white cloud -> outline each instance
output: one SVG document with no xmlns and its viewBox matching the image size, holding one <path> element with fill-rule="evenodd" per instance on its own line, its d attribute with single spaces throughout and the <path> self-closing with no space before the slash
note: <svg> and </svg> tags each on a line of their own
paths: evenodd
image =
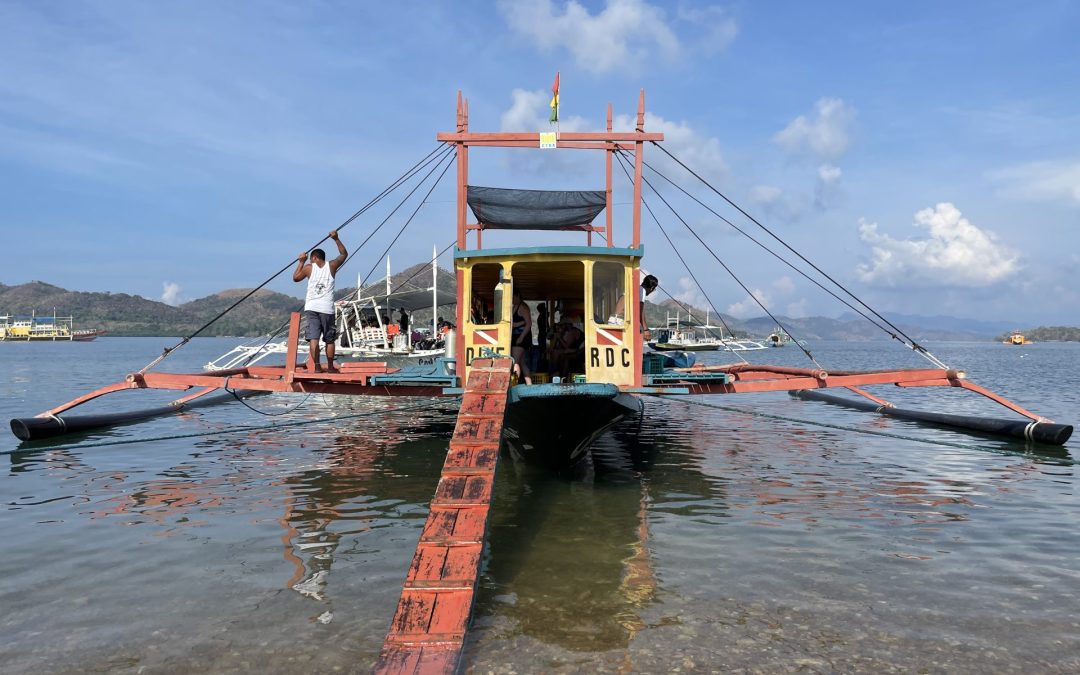
<svg viewBox="0 0 1080 675">
<path fill-rule="evenodd" d="M 840 183 L 842 173 L 839 167 L 827 163 L 819 165 L 814 190 L 814 205 L 821 210 L 828 209 L 842 194 Z"/>
<path fill-rule="evenodd" d="M 773 282 L 773 287 L 776 292 L 782 295 L 787 295 L 793 292 L 796 288 L 795 284 L 790 277 L 785 275 L 778 278 Z"/>
<path fill-rule="evenodd" d="M 728 15 L 727 10 L 720 6 L 692 7 L 686 7 L 680 4 L 677 14 L 679 20 L 702 28 L 705 32 L 697 42 L 700 51 L 707 54 L 723 51 L 733 43 L 738 33 L 738 26 L 736 21 Z"/>
<path fill-rule="evenodd" d="M 872 261 L 858 265 L 856 271 L 863 282 L 887 286 L 950 286 L 974 288 L 991 285 L 1014 276 L 1020 268 L 1018 254 L 997 242 L 992 232 L 982 230 L 963 217 L 960 211 L 951 203 L 938 203 L 934 209 L 924 209 L 915 214 L 915 226 L 928 232 L 925 238 L 900 240 L 879 232 L 877 224 L 860 221 L 859 232 L 861 240 L 872 247 Z"/>
<path fill-rule="evenodd" d="M 1041 161 L 1010 167 L 991 173 L 991 178 L 1002 184 L 1001 192 L 1004 196 L 1031 201 L 1056 202 L 1064 202 L 1073 206 L 1080 206 L 1080 161 Z"/>
<path fill-rule="evenodd" d="M 793 318 L 800 318 L 808 316 L 807 301 L 804 297 L 794 302 L 788 304 L 785 311 L 786 316 Z"/>
<path fill-rule="evenodd" d="M 748 318 L 754 316 L 760 316 L 764 313 L 759 303 L 772 311 L 772 304 L 797 291 L 797 287 L 791 278 L 785 275 L 777 278 L 772 283 L 769 290 L 756 288 L 752 290 L 752 297 L 748 295 L 741 301 L 727 306 L 727 312 L 738 318 Z M 788 305 L 788 312 L 790 316 L 794 307 L 801 313 L 805 314 L 805 300 L 801 300 Z"/>
<path fill-rule="evenodd" d="M 539 90 L 529 91 L 515 88 L 511 93 L 512 102 L 510 108 L 503 112 L 500 118 L 502 131 L 547 131 L 556 129 L 550 122 L 550 106 L 551 94 L 550 90 Z M 559 119 L 559 131 L 583 131 L 588 129 L 588 123 L 584 118 L 577 116 L 570 116 Z"/>
<path fill-rule="evenodd" d="M 741 319 L 761 315 L 762 311 L 758 303 L 759 302 L 767 308 L 770 304 L 770 298 L 768 293 L 762 289 L 752 289 L 752 297 L 747 296 L 744 300 L 729 305 L 726 310 L 731 315 Z M 753 299 L 756 298 L 757 302 Z"/>
<path fill-rule="evenodd" d="M 180 293 L 181 289 L 180 285 L 174 282 L 166 281 L 163 284 L 163 292 L 161 296 L 161 302 L 171 306 L 176 306 L 181 303 Z"/>
<path fill-rule="evenodd" d="M 645 112 L 645 130 L 652 132 L 663 132 L 665 139 L 662 144 L 666 149 L 692 169 L 711 181 L 722 181 L 728 176 L 729 170 L 722 153 L 719 140 L 715 137 L 704 137 L 685 122 L 673 122 L 653 113 Z M 685 170 L 678 166 L 663 153 L 654 151 L 646 156 L 648 162 L 674 181 L 684 184 Z M 628 131 L 636 128 L 636 116 L 626 115 L 618 115 L 613 121 L 613 128 L 617 131 Z M 650 180 L 659 190 L 664 181 L 650 177 Z"/>
<path fill-rule="evenodd" d="M 838 182 L 842 174 L 840 168 L 829 164 L 822 164 L 818 169 L 818 180 L 823 184 L 834 184 Z"/>
<path fill-rule="evenodd" d="M 849 128 L 853 122 L 856 114 L 855 109 L 840 99 L 832 98 L 821 98 L 815 104 L 816 114 L 810 118 L 800 115 L 785 128 L 774 136 L 774 142 L 791 155 L 808 156 L 821 160 L 836 159 L 844 155 L 850 146 Z"/>
<path fill-rule="evenodd" d="M 619 69 L 631 71 L 659 56 L 672 61 L 689 50 L 710 53 L 725 49 L 734 40 L 737 33 L 737 24 L 721 7 L 715 6 L 678 10 L 672 22 L 664 10 L 643 0 L 608 0 L 604 8 L 594 15 L 576 0 L 569 0 L 560 8 L 551 0 L 504 0 L 498 4 L 510 27 L 543 51 L 566 50 L 572 54 L 578 67 L 594 73 L 606 73 Z M 687 34 L 685 42 L 676 33 L 675 24 L 680 24 Z"/>
<path fill-rule="evenodd" d="M 683 303 L 698 308 L 708 308 L 708 301 L 690 277 L 685 276 L 678 279 L 678 291 L 672 292 L 675 289 L 666 289 L 671 293 L 674 298 Z"/>
<path fill-rule="evenodd" d="M 773 218 L 787 222 L 795 222 L 805 215 L 812 208 L 808 197 L 799 193 L 787 192 L 776 186 L 768 185 L 757 185 L 750 189 L 750 199 L 760 207 L 764 213 Z"/>
</svg>

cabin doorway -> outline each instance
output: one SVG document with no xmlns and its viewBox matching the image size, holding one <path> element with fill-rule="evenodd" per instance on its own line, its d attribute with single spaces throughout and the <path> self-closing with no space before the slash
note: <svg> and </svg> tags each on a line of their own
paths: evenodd
<svg viewBox="0 0 1080 675">
<path fill-rule="evenodd" d="M 534 383 L 552 382 L 556 377 L 571 382 L 574 377 L 585 373 L 585 265 L 580 261 L 545 261 L 541 262 L 517 262 L 512 267 L 513 289 L 528 307 L 531 315 L 533 344 L 526 357 Z"/>
</svg>

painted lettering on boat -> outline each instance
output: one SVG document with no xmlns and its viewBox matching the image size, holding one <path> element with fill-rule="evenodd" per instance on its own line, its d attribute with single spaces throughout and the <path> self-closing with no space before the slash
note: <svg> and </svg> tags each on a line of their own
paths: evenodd
<svg viewBox="0 0 1080 675">
<path fill-rule="evenodd" d="M 603 366 L 610 368 L 615 367 L 616 363 L 616 348 L 609 346 L 603 349 Z M 590 353 L 590 367 L 597 368 L 601 367 L 601 347 L 592 347 Z M 631 365 L 630 351 L 627 347 L 620 350 L 620 357 L 619 361 L 623 368 L 629 368 Z"/>
</svg>

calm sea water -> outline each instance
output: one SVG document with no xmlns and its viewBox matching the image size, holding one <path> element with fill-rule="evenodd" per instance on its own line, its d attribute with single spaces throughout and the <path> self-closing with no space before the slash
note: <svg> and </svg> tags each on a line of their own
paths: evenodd
<svg viewBox="0 0 1080 675">
<path fill-rule="evenodd" d="M 589 464 L 561 477 L 501 461 L 483 576 L 464 666 L 471 672 L 698 672 L 725 671 L 1080 672 L 1080 509 L 1077 495 L 1080 445 L 1063 451 L 955 434 L 773 394 L 648 402 L 645 417 L 602 437 Z M 376 659 L 436 483 L 455 415 L 452 402 L 432 400 L 367 401 L 277 395 L 251 401 L 266 416 L 235 403 L 65 441 L 83 446 L 1 456 L 0 497 L 0 669 L 4 672 L 367 672 Z M 0 344 L 0 417 L 31 415 L 143 366 L 174 339 L 107 338 L 88 344 Z M 931 344 L 936 354 L 980 382 L 1057 421 L 1080 423 L 1080 344 Z M 884 343 L 811 345 L 827 369 L 923 365 L 913 355 Z M 884 396 L 923 407 L 998 414 L 996 407 L 959 391 L 906 392 L 891 388 Z M 232 345 L 229 339 L 196 340 L 165 362 L 169 370 L 194 370 Z M 805 357 L 792 347 L 746 355 L 752 360 L 804 365 Z M 100 410 L 142 406 L 148 392 L 126 392 L 94 405 Z M 330 418 L 332 423 L 234 431 L 238 427 Z M 7 435 L 0 451 L 18 447 Z"/>
</svg>

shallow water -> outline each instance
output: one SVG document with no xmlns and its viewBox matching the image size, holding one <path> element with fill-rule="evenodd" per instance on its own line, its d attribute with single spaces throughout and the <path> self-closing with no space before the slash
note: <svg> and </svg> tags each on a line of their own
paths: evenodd
<svg viewBox="0 0 1080 675">
<path fill-rule="evenodd" d="M 590 463 L 564 476 L 540 473 L 504 458 L 500 464 L 483 576 L 465 659 L 467 672 L 851 671 L 1074 672 L 1080 669 L 1080 547 L 1076 452 L 987 440 L 769 394 L 647 402 L 646 415 L 601 438 Z M 136 443 L 0 456 L 8 468 L 0 480 L 0 607 L 0 664 L 5 672 L 305 672 L 368 671 L 376 658 L 436 483 L 455 413 L 449 400 L 343 401 L 333 397 L 274 396 L 249 402 L 272 418 L 234 403 L 73 440 L 81 446 L 112 439 Z M 86 344 L 0 345 L 0 412 L 5 417 L 35 413 L 146 364 L 170 339 L 108 338 Z M 982 383 L 1047 416 L 1069 423 L 1080 422 L 1080 345 L 1046 344 L 1025 347 L 956 343 L 931 346 L 936 354 Z M 811 345 L 825 367 L 919 366 L 915 357 L 885 343 Z M 970 412 L 999 412 L 962 391 L 909 392 L 886 388 L 885 397 Z M 193 370 L 232 345 L 230 340 L 195 340 L 166 362 L 170 369 Z M 749 359 L 802 365 L 806 358 L 792 347 L 747 355 Z M 260 426 L 331 417 L 337 422 L 231 432 L 237 425 Z M 138 392 L 119 399 L 123 405 L 140 405 Z M 814 426 L 790 419 L 813 420 L 844 428 Z M 0 450 L 17 447 L 9 435 Z"/>
</svg>

